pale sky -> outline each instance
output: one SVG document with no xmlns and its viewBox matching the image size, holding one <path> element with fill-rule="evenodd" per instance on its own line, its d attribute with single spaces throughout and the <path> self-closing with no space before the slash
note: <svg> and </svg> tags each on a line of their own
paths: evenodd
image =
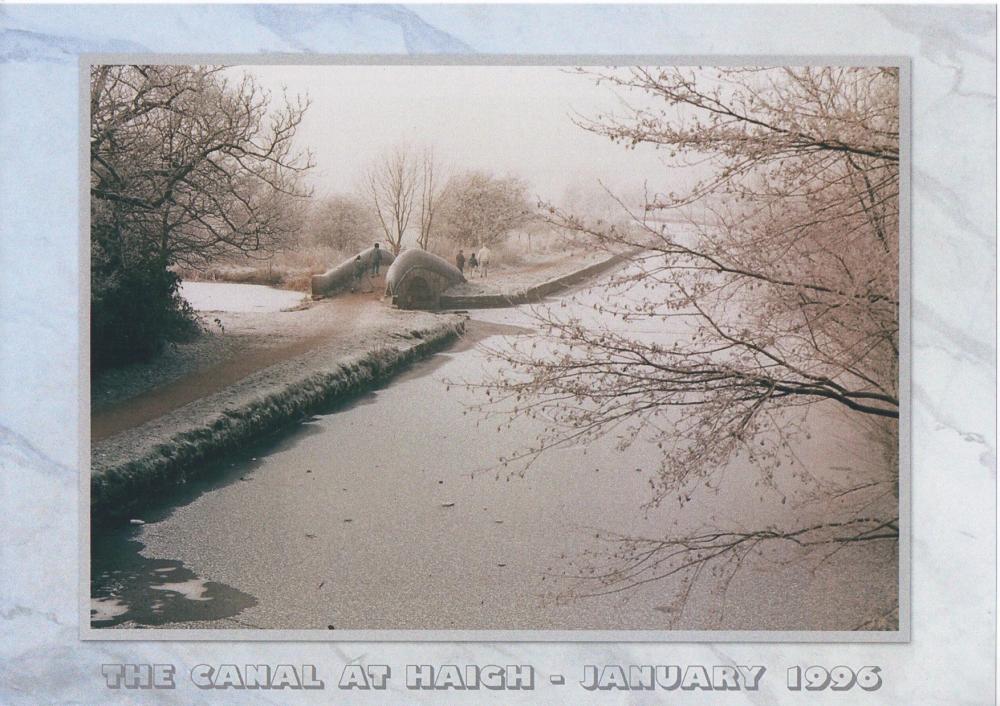
<svg viewBox="0 0 1000 706">
<path fill-rule="evenodd" d="M 531 185 L 530 195 L 560 201 L 570 186 L 587 188 L 602 179 L 617 191 L 635 193 L 647 178 L 652 186 L 663 188 L 666 171 L 654 149 L 629 150 L 573 125 L 569 116 L 575 112 L 588 116 L 621 109 L 620 99 L 604 85 L 598 87 L 587 77 L 570 74 L 558 67 L 454 66 L 248 66 L 236 68 L 252 73 L 263 86 L 279 96 L 283 85 L 290 94 L 308 94 L 312 102 L 298 134 L 299 145 L 313 149 L 317 166 L 310 178 L 318 194 L 353 190 L 362 172 L 372 160 L 402 141 L 416 147 L 432 146 L 439 161 L 452 170 L 479 169 L 524 177 Z"/>
</svg>

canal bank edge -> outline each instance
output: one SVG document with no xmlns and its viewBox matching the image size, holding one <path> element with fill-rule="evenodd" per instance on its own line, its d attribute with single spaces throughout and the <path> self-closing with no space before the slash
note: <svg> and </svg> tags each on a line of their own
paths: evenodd
<svg viewBox="0 0 1000 706">
<path fill-rule="evenodd" d="M 252 375 L 223 392 L 205 398 L 175 412 L 170 434 L 152 434 L 152 441 L 145 443 L 119 438 L 149 432 L 140 426 L 92 446 L 90 487 L 91 521 L 94 527 L 126 521 L 154 502 L 159 494 L 198 475 L 197 465 L 260 438 L 334 401 L 347 400 L 395 374 L 410 363 L 446 347 L 465 332 L 465 317 L 452 314 L 435 316 L 436 321 L 394 336 L 395 343 L 382 342 L 370 350 L 334 359 L 320 348 L 298 359 L 281 363 Z"/>
<path fill-rule="evenodd" d="M 642 249 L 635 249 L 624 253 L 620 253 L 590 265 L 532 286 L 505 293 L 461 294 L 448 295 L 447 291 L 440 296 L 440 309 L 451 309 L 499 308 L 539 302 L 546 297 L 589 279 L 625 262 L 643 251 Z"/>
</svg>

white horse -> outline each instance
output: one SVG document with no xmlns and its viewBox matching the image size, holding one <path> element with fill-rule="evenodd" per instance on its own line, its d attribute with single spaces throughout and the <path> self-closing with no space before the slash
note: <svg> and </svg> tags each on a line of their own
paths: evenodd
<svg viewBox="0 0 1000 706">
<path fill-rule="evenodd" d="M 481 277 L 485 278 L 488 273 L 488 267 L 490 262 L 491 252 L 489 248 L 484 245 L 478 252 L 477 255 L 478 265 Z"/>
</svg>

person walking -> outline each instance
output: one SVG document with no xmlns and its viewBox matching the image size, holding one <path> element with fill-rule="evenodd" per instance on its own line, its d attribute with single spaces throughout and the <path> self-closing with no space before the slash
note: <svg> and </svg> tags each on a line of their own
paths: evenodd
<svg viewBox="0 0 1000 706">
<path fill-rule="evenodd" d="M 372 255 L 372 273 L 374 277 L 378 277 L 379 273 L 381 254 L 379 243 L 374 243 L 374 247 Z"/>
<path fill-rule="evenodd" d="M 356 292 L 360 287 L 362 281 L 367 268 L 360 255 L 358 255 L 354 261 L 353 282 L 351 290 L 352 293 Z"/>
<path fill-rule="evenodd" d="M 488 273 L 488 268 L 491 256 L 491 250 L 484 245 L 479 251 L 478 256 L 479 271 L 482 278 L 486 278 Z"/>
<path fill-rule="evenodd" d="M 472 270 L 476 270 L 478 267 L 478 261 L 475 253 L 471 253 L 468 262 L 469 265 Z"/>
<path fill-rule="evenodd" d="M 460 272 L 464 274 L 464 267 L 466 260 L 464 253 L 461 248 L 456 256 L 456 265 Z"/>
</svg>

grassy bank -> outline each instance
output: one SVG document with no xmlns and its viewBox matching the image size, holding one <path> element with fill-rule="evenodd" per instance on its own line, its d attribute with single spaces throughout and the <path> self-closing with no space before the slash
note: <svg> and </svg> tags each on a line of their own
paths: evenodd
<svg viewBox="0 0 1000 706">
<path fill-rule="evenodd" d="M 303 367 L 288 366 L 263 389 L 248 391 L 235 402 L 229 401 L 215 411 L 185 425 L 160 443 L 118 453 L 94 454 L 91 479 L 91 521 L 96 526 L 126 521 L 154 502 L 162 492 L 199 474 L 207 461 L 292 423 L 334 401 L 349 399 L 391 376 L 410 363 L 442 348 L 464 333 L 464 322 L 448 318 L 435 325 L 414 329 L 397 337 L 398 343 L 388 344 L 343 359 L 332 359 L 317 353 L 315 364 Z"/>
</svg>

